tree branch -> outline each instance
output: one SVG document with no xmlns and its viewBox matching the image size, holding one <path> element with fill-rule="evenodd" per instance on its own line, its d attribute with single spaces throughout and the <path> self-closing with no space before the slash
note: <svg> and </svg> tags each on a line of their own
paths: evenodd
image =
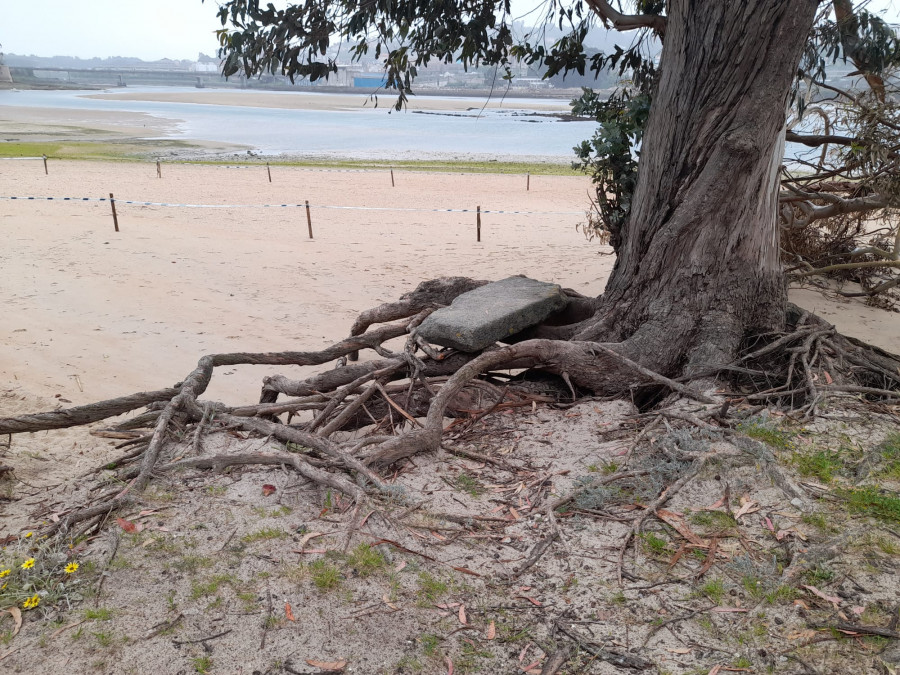
<svg viewBox="0 0 900 675">
<path fill-rule="evenodd" d="M 662 39 L 664 38 L 667 24 L 666 17 L 651 14 L 635 15 L 627 15 L 614 9 L 606 0 L 588 0 L 588 5 L 603 21 L 606 28 L 610 23 L 615 30 L 622 32 L 645 28 L 649 28 Z"/>
<path fill-rule="evenodd" d="M 791 131 L 786 131 L 786 141 L 789 142 L 799 143 L 811 147 L 819 147 L 823 145 L 832 144 L 849 146 L 855 143 L 861 143 L 858 139 L 847 136 L 820 134 L 801 134 Z"/>
</svg>

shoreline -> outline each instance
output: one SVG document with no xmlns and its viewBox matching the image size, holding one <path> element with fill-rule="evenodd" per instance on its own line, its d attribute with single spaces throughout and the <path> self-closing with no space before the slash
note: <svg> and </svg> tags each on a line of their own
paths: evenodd
<svg viewBox="0 0 900 675">
<path fill-rule="evenodd" d="M 300 91 L 296 92 L 248 90 L 197 89 L 192 91 L 152 91 L 148 88 L 140 91 L 120 91 L 85 94 L 84 98 L 117 101 L 135 101 L 266 108 L 271 109 L 335 111 L 369 108 L 391 109 L 396 97 L 389 92 L 375 96 L 358 90 L 339 92 Z M 477 95 L 464 96 L 455 94 L 435 93 L 410 97 L 405 109 L 410 112 L 422 111 L 465 112 L 482 109 L 497 110 L 546 112 L 551 111 L 569 111 L 568 97 L 542 99 Z"/>
<path fill-rule="evenodd" d="M 574 174 L 570 167 L 576 156 L 569 153 L 535 155 L 489 152 L 402 149 L 390 151 L 339 150 L 332 153 L 264 152 L 249 144 L 198 138 L 185 139 L 178 136 L 179 126 L 185 123 L 176 113 L 156 114 L 136 111 L 26 105 L 0 105 L 0 157 L 47 155 L 59 159 L 154 161 L 164 159 L 204 162 L 234 162 L 239 158 L 255 163 L 267 161 L 287 165 L 354 166 L 402 165 L 410 169 L 438 167 L 444 169 L 484 172 L 502 166 L 501 172 Z M 243 108 L 336 112 L 366 109 L 366 97 L 341 94 L 309 94 L 244 91 L 216 91 L 198 90 L 185 92 L 160 91 L 88 93 L 82 98 L 99 98 L 104 100 L 163 102 Z M 480 98 L 433 98 L 415 101 L 404 114 L 452 115 L 469 114 L 482 108 Z M 560 103 L 530 100 L 500 99 L 489 102 L 487 109 L 492 112 L 500 110 L 515 115 L 569 119 L 560 109 Z"/>
</svg>

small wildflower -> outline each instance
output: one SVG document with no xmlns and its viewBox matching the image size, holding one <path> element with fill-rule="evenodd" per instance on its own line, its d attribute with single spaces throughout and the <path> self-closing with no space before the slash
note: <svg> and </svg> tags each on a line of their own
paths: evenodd
<svg viewBox="0 0 900 675">
<path fill-rule="evenodd" d="M 35 595 L 25 600 L 23 604 L 23 609 L 31 609 L 35 607 L 40 603 L 40 599 L 39 595 L 35 594 Z"/>
<path fill-rule="evenodd" d="M 8 584 L 8 581 L 1 586 L 0 587 L 0 591 L 4 590 L 7 588 Z"/>
<path fill-rule="evenodd" d="M 29 538 L 33 536 L 33 532 L 29 532 L 24 535 L 26 537 L 24 538 Z"/>
<path fill-rule="evenodd" d="M 20 567 L 23 569 L 29 569 L 33 567 L 35 563 L 35 559 L 33 558 L 29 558 L 29 559 L 22 563 Z"/>
<path fill-rule="evenodd" d="M 79 564 L 75 562 L 73 562 L 66 565 L 65 569 L 65 573 L 70 574 L 75 572 L 79 568 Z"/>
<path fill-rule="evenodd" d="M 8 569 L 0 570 L 0 578 L 3 578 L 7 576 L 11 573 L 11 569 L 7 568 Z"/>
</svg>

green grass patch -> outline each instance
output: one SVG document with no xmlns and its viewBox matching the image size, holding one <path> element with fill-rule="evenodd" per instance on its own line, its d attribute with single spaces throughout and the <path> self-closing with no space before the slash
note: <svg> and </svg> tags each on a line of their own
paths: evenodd
<svg viewBox="0 0 900 675">
<path fill-rule="evenodd" d="M 191 574 L 197 573 L 200 569 L 212 566 L 213 562 L 211 559 L 197 555 L 185 555 L 173 563 L 173 567 L 177 570 Z"/>
<path fill-rule="evenodd" d="M 347 560 L 348 564 L 354 568 L 358 572 L 361 577 L 367 577 L 386 568 L 386 561 L 383 555 L 377 550 L 373 548 L 368 544 L 362 543 L 350 552 Z"/>
<path fill-rule="evenodd" d="M 900 433 L 891 433 L 877 448 L 881 454 L 885 463 L 878 473 L 878 475 L 884 477 L 900 481 Z"/>
<path fill-rule="evenodd" d="M 449 586 L 446 582 L 432 575 L 425 571 L 419 573 L 418 582 L 419 587 L 418 593 L 420 604 L 427 604 L 436 602 L 448 592 Z"/>
<path fill-rule="evenodd" d="M 689 517 L 692 523 L 709 530 L 728 530 L 737 527 L 737 523 L 733 516 L 723 511 L 702 511 L 693 514 Z"/>
<path fill-rule="evenodd" d="M 331 590 L 337 588 L 341 582 L 341 575 L 339 569 L 331 563 L 325 560 L 318 560 L 310 564 L 309 568 L 311 578 L 315 586 L 320 590 Z"/>
<path fill-rule="evenodd" d="M 801 475 L 808 477 L 814 477 L 826 484 L 831 482 L 836 474 L 840 473 L 843 468 L 843 463 L 838 452 L 826 450 L 819 450 L 809 453 L 795 454 L 792 461 Z"/>
<path fill-rule="evenodd" d="M 285 538 L 289 534 L 280 528 L 268 527 L 244 535 L 241 540 L 245 543 L 251 543 L 259 541 L 262 541 Z"/>
<path fill-rule="evenodd" d="M 236 586 L 237 580 L 234 576 L 226 574 L 212 576 L 201 582 L 199 581 L 192 584 L 191 595 L 191 599 L 196 600 L 206 596 L 215 595 L 223 585 L 229 585 Z"/>
<path fill-rule="evenodd" d="M 418 639 L 422 647 L 424 655 L 428 657 L 433 657 L 437 655 L 437 651 L 440 643 L 440 638 L 438 635 L 427 633 L 423 633 Z"/>
<path fill-rule="evenodd" d="M 837 494 L 846 501 L 848 508 L 851 512 L 865 514 L 887 522 L 900 523 L 900 495 L 873 487 L 864 487 L 862 488 L 840 489 Z"/>
<path fill-rule="evenodd" d="M 773 447 L 784 450 L 789 450 L 794 449 L 793 434 L 792 434 L 781 429 L 771 421 L 758 418 L 752 418 L 743 422 L 738 426 L 738 430 L 745 435 L 749 437 L 763 442 Z"/>
<path fill-rule="evenodd" d="M 806 571 L 803 575 L 803 579 L 807 584 L 817 586 L 827 584 L 834 580 L 835 574 L 831 568 L 825 565 L 820 564 Z"/>
<path fill-rule="evenodd" d="M 651 532 L 641 533 L 640 537 L 647 548 L 651 553 L 657 556 L 661 556 L 667 554 L 668 541 L 657 536 Z"/>
<path fill-rule="evenodd" d="M 474 498 L 478 497 L 483 493 L 483 489 L 479 483 L 472 477 L 465 473 L 460 473 L 457 477 L 455 481 L 456 486 L 462 491 Z"/>
<path fill-rule="evenodd" d="M 766 602 L 771 605 L 788 605 L 798 598 L 800 594 L 796 588 L 786 585 L 781 585 L 773 590 L 766 592 L 765 597 Z"/>
<path fill-rule="evenodd" d="M 721 605 L 721 604 L 725 594 L 724 582 L 720 579 L 715 579 L 706 583 L 699 588 L 697 592 L 700 595 L 705 596 L 717 605 Z"/>
<path fill-rule="evenodd" d="M 173 150 L 186 149 L 196 149 L 200 147 L 187 142 L 172 140 L 155 140 L 125 139 L 121 142 L 99 141 L 12 142 L 0 143 L 0 157 L 37 157 L 46 155 L 50 161 L 48 170 L 53 174 L 52 161 L 57 160 L 122 161 L 155 161 L 156 156 Z"/>
<path fill-rule="evenodd" d="M 425 172 L 454 172 L 488 174 L 518 174 L 576 176 L 585 175 L 580 170 L 572 168 L 570 163 L 475 161 L 443 160 L 405 160 L 391 161 L 315 158 L 288 160 L 281 160 L 269 158 L 268 162 L 272 168 L 277 166 L 369 170 Z M 235 164 L 235 160 L 188 160 L 193 164 L 215 165 L 220 164 L 230 165 Z M 242 158 L 238 163 L 265 166 L 267 159 L 259 156 L 253 162 Z"/>
<path fill-rule="evenodd" d="M 88 609 L 84 610 L 84 616 L 85 620 L 110 621 L 113 615 L 112 610 L 105 608 L 95 608 L 93 609 Z"/>
<path fill-rule="evenodd" d="M 839 531 L 839 528 L 833 524 L 829 523 L 825 516 L 820 513 L 816 513 L 812 514 L 803 514 L 800 521 L 826 533 L 835 533 Z"/>
<path fill-rule="evenodd" d="M 208 656 L 202 656 L 200 657 L 196 657 L 192 659 L 192 665 L 195 672 L 202 674 L 208 673 L 212 667 L 213 663 L 212 659 Z"/>
</svg>

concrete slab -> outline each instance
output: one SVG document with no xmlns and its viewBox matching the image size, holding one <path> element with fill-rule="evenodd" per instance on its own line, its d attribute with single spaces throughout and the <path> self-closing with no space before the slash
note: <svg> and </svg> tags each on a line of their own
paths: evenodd
<svg viewBox="0 0 900 675">
<path fill-rule="evenodd" d="M 514 276 L 482 286 L 458 296 L 449 307 L 441 308 L 430 315 L 419 327 L 418 334 L 430 343 L 453 348 L 466 352 L 476 352 L 525 329 L 540 323 L 552 313 L 565 307 L 567 300 L 559 285 L 538 281 L 522 276 Z"/>
</svg>

